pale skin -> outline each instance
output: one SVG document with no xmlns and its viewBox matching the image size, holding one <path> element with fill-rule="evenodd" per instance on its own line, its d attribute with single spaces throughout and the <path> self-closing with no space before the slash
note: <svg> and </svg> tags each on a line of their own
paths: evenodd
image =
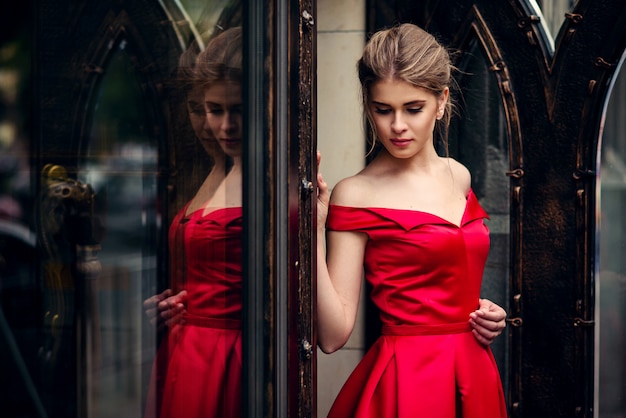
<svg viewBox="0 0 626 418">
<path fill-rule="evenodd" d="M 215 165 L 188 206 L 187 214 L 203 209 L 203 216 L 221 208 L 230 207 L 240 207 L 242 203 L 241 182 L 241 141 L 242 135 L 241 104 L 241 85 L 235 82 L 215 83 L 204 90 L 204 94 L 189 96 L 194 99 L 193 105 L 188 102 L 190 113 L 190 120 L 198 138 L 203 144 L 206 150 L 215 154 L 215 141 L 219 146 L 218 154 L 230 156 L 234 164 L 224 178 L 225 162 L 224 158 L 215 158 Z M 152 324 L 172 328 L 181 323 L 186 311 L 185 305 L 187 291 L 183 290 L 175 294 L 170 288 L 147 299 L 143 303 L 145 311 Z M 202 117 L 199 121 L 198 101 L 202 109 Z"/>
<path fill-rule="evenodd" d="M 367 109 L 373 120 L 379 140 L 384 147 L 369 165 L 355 175 L 338 182 L 330 196 L 328 184 L 318 172 L 317 273 L 318 343 L 323 352 L 331 353 L 344 346 L 354 329 L 361 289 L 363 265 L 367 237 L 363 232 L 325 231 L 329 204 L 357 207 L 381 207 L 416 210 L 432 213 L 456 225 L 460 224 L 471 183 L 470 173 L 463 165 L 453 159 L 437 156 L 433 141 L 433 133 L 436 120 L 442 118 L 449 93 L 447 88 L 438 95 L 396 79 L 378 80 L 371 88 Z M 487 346 L 504 330 L 506 314 L 501 307 L 486 299 L 480 299 L 476 310 L 467 316 L 476 340 Z"/>
</svg>

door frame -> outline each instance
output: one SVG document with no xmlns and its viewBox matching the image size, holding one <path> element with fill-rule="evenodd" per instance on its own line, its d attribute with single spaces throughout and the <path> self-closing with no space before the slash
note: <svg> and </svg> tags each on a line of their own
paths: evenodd
<svg viewBox="0 0 626 418">
<path fill-rule="evenodd" d="M 244 290 L 244 379 L 244 415 L 250 417 L 316 417 L 316 337 L 314 331 L 315 283 L 314 276 L 316 237 L 314 232 L 316 179 L 315 170 L 316 132 L 315 128 L 316 0 L 267 0 L 262 2 L 245 2 L 244 25 L 247 29 L 244 45 L 246 75 L 244 128 L 248 141 L 243 165 L 249 169 L 244 175 L 244 270 L 247 286 Z"/>
<path fill-rule="evenodd" d="M 512 0 L 497 3 L 487 0 L 463 1 L 447 0 L 416 2 L 402 0 L 391 3 L 381 0 L 368 0 L 368 32 L 399 22 L 411 21 L 434 33 L 450 46 L 461 50 L 470 31 L 481 40 L 487 63 L 498 82 L 507 120 L 510 145 L 509 168 L 503 175 L 509 176 L 511 233 L 507 332 L 509 341 L 508 375 L 503 377 L 509 384 L 507 402 L 511 417 L 592 417 L 594 412 L 594 313 L 597 162 L 603 110 L 618 64 L 626 49 L 626 4 L 616 0 L 579 0 L 567 15 L 552 47 L 530 0 Z"/>
</svg>

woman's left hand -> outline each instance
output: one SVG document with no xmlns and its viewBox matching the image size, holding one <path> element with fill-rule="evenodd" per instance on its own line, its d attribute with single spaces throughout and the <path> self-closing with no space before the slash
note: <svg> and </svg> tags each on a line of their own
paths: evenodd
<svg viewBox="0 0 626 418">
<path fill-rule="evenodd" d="M 324 180 L 320 171 L 321 155 L 319 151 L 317 151 L 317 183 L 318 187 L 317 194 L 317 225 L 318 233 L 323 233 L 325 229 L 326 221 L 328 213 L 329 199 L 330 199 L 329 192 L 328 184 Z"/>
<path fill-rule="evenodd" d="M 489 345 L 494 341 L 496 337 L 500 335 L 506 326 L 506 312 L 503 308 L 487 299 L 479 299 L 479 308 L 470 314 L 470 325 L 475 338 L 484 345 Z"/>
</svg>

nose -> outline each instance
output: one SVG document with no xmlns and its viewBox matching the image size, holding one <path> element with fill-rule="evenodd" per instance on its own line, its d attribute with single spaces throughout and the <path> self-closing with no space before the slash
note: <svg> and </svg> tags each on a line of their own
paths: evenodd
<svg viewBox="0 0 626 418">
<path fill-rule="evenodd" d="M 211 128 L 209 120 L 209 112 L 206 112 L 206 114 L 204 118 L 203 127 L 204 130 L 208 132 L 211 132 Z"/>
<path fill-rule="evenodd" d="M 407 128 L 405 123 L 400 112 L 395 112 L 394 115 L 393 119 L 391 123 L 391 128 L 394 133 L 400 133 L 404 132 Z"/>
<path fill-rule="evenodd" d="M 230 111 L 225 111 L 221 125 L 221 129 L 225 132 L 232 132 L 236 130 L 238 126 L 238 121 L 239 117 L 237 113 Z"/>
</svg>

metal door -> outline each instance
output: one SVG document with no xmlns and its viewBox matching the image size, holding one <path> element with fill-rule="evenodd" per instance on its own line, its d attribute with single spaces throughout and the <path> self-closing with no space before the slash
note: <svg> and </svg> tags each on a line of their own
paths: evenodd
<svg viewBox="0 0 626 418">
<path fill-rule="evenodd" d="M 609 167 L 600 138 L 609 95 L 614 84 L 626 45 L 626 8 L 622 1 L 457 1 L 391 2 L 370 0 L 368 12 L 369 31 L 400 21 L 411 21 L 426 28 L 459 53 L 456 57 L 458 88 L 456 92 L 461 111 L 451 131 L 451 154 L 469 166 L 477 193 L 492 215 L 490 226 L 496 235 L 485 277 L 484 295 L 503 305 L 509 313 L 507 337 L 493 345 L 506 389 L 509 412 L 512 417 L 563 417 L 624 416 L 623 360 L 614 353 L 624 346 L 620 339 L 598 340 L 598 312 L 604 312 L 596 291 L 603 281 L 597 265 L 615 267 L 615 262 L 597 260 L 600 245 L 600 164 Z M 612 280 L 613 294 L 605 290 L 606 300 L 614 305 L 609 329 L 624 328 L 623 305 L 613 292 L 623 292 L 619 280 Z M 609 234 L 617 248 L 607 254 L 623 253 L 624 244 L 616 234 Z M 599 385 L 606 389 L 614 385 L 614 399 L 604 402 L 607 393 L 593 389 Z M 608 137 L 613 150 L 623 150 L 623 139 Z M 614 198 L 609 208 L 625 213 Z M 623 101 L 617 96 L 614 102 L 623 115 Z M 613 377 L 613 385 L 603 385 L 601 378 Z M 620 228 L 620 218 L 613 214 L 613 224 Z M 617 120 L 613 119 L 614 132 L 621 132 Z M 617 344 L 612 357 L 607 343 Z M 606 370 L 612 360 L 618 370 Z M 598 343 L 606 347 L 601 358 Z M 611 153 L 621 161 L 623 153 Z M 615 164 L 606 171 L 615 172 Z"/>
</svg>

